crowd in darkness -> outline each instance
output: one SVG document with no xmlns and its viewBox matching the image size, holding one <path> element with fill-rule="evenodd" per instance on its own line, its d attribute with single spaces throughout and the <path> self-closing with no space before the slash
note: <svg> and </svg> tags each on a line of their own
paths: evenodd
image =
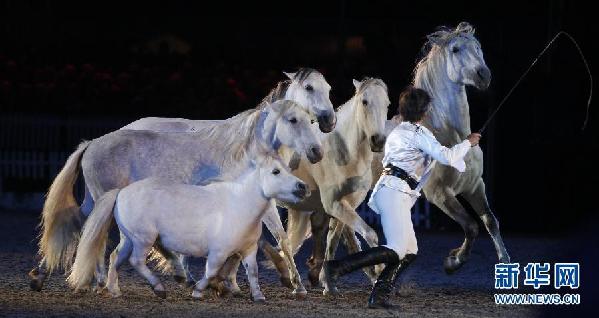
<svg viewBox="0 0 599 318">
<path fill-rule="evenodd" d="M 206 118 L 220 118 L 224 112 L 228 113 L 247 108 L 261 99 L 278 80 L 282 80 L 283 76 L 280 70 L 254 69 L 222 62 L 196 64 L 190 56 L 172 53 L 170 54 L 128 54 L 129 61 L 116 65 L 99 62 L 68 62 L 61 64 L 39 62 L 27 55 L 16 56 L 0 55 L 0 103 L 5 113 L 19 113 L 69 115 L 117 115 L 130 117 L 154 115 L 159 116 L 197 115 Z"/>
</svg>

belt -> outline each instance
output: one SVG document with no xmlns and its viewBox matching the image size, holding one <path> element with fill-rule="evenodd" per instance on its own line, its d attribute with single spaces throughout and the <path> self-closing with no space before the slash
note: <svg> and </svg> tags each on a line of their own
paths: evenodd
<svg viewBox="0 0 599 318">
<path fill-rule="evenodd" d="M 384 169 L 382 174 L 385 175 L 389 175 L 394 176 L 403 180 L 407 183 L 409 187 L 413 190 L 418 186 L 418 182 L 405 171 L 402 169 L 394 166 L 390 164 L 388 164 Z"/>
</svg>

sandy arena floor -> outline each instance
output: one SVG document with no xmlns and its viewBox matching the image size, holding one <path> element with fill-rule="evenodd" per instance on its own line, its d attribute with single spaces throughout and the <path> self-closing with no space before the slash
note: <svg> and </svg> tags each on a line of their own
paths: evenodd
<svg viewBox="0 0 599 318">
<path fill-rule="evenodd" d="M 278 317 L 282 316 L 299 317 L 387 317 L 391 316 L 440 317 L 450 316 L 461 317 L 500 317 L 543 316 L 561 313 L 569 308 L 551 308 L 536 306 L 500 306 L 493 303 L 493 267 L 496 257 L 490 239 L 483 233 L 476 243 L 471 259 L 458 273 L 448 276 L 442 270 L 442 261 L 448 250 L 460 244 L 463 236 L 459 233 L 418 233 L 420 253 L 418 258 L 402 277 L 398 294 L 391 299 L 398 306 L 393 310 L 368 310 L 365 305 L 369 292 L 368 280 L 361 271 L 341 279 L 340 286 L 344 297 L 333 299 L 321 295 L 321 288 L 310 288 L 307 300 L 295 300 L 289 290 L 280 286 L 275 272 L 261 267 L 260 282 L 267 300 L 266 304 L 253 304 L 250 300 L 244 272 L 240 268 L 239 279 L 244 293 L 243 297 L 198 301 L 191 299 L 191 292 L 179 286 L 168 276 L 162 277 L 169 293 L 166 300 L 159 299 L 128 264 L 124 265 L 119 279 L 124 296 L 116 299 L 92 293 L 75 294 L 67 288 L 63 275 L 54 274 L 48 281 L 42 292 L 30 292 L 27 274 L 34 264 L 36 214 L 28 213 L 3 212 L 6 222 L 0 223 L 0 317 L 70 317 L 78 316 L 101 317 L 139 317 L 152 316 L 181 317 Z M 537 261 L 550 261 L 557 258 L 572 245 L 561 238 L 538 238 L 506 235 L 506 243 L 513 259 L 522 263 Z M 307 254 L 306 248 L 296 257 L 303 277 L 307 276 L 307 269 L 303 264 Z M 194 273 L 201 274 L 202 261 L 194 261 Z M 555 291 L 550 288 L 545 291 L 551 293 Z"/>
</svg>

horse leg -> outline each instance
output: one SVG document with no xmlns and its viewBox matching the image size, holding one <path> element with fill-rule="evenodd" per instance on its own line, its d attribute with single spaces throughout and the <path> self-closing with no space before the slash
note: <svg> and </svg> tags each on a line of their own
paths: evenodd
<svg viewBox="0 0 599 318">
<path fill-rule="evenodd" d="M 260 289 L 258 281 L 258 267 L 256 261 L 257 245 L 253 243 L 253 246 L 244 252 L 243 266 L 245 267 L 247 276 L 251 291 L 251 297 L 254 302 L 264 302 L 265 298 L 263 294 Z"/>
<path fill-rule="evenodd" d="M 288 222 L 287 231 L 292 251 L 294 255 L 298 252 L 306 238 L 310 229 L 310 218 L 313 213 L 305 211 L 300 211 L 292 209 L 288 209 Z"/>
<path fill-rule="evenodd" d="M 478 214 L 492 239 L 497 253 L 498 258 L 501 263 L 510 263 L 510 257 L 506 249 L 500 233 L 499 224 L 490 207 L 485 192 L 485 185 L 481 178 L 471 193 L 463 193 L 464 197 Z"/>
<path fill-rule="evenodd" d="M 110 262 L 107 279 L 106 287 L 110 294 L 114 297 L 118 297 L 122 295 L 118 283 L 118 270 L 124 262 L 126 260 L 130 257 L 132 250 L 132 242 L 125 236 L 121 233 L 120 243 L 110 255 Z"/>
<path fill-rule="evenodd" d="M 180 254 L 179 254 L 178 258 L 178 262 L 174 261 L 172 261 L 175 266 L 175 271 L 183 274 L 185 278 L 185 286 L 188 287 L 192 287 L 195 285 L 196 281 L 194 280 L 192 275 L 190 271 L 190 266 L 189 261 L 190 257 L 186 255 Z M 174 276 L 175 280 L 177 280 L 176 276 L 175 278 Z"/>
<path fill-rule="evenodd" d="M 306 296 L 307 292 L 301 281 L 301 277 L 297 269 L 293 256 L 290 243 L 286 233 L 284 229 L 274 201 L 268 208 L 263 218 L 263 222 L 276 239 L 282 252 L 283 252 L 291 276 L 291 280 L 294 288 L 293 294 L 300 298 L 304 298 Z"/>
<path fill-rule="evenodd" d="M 192 297 L 198 299 L 202 299 L 206 296 L 204 292 L 206 289 L 214 279 L 218 279 L 218 275 L 220 270 L 227 259 L 227 255 L 212 253 L 210 253 L 207 258 L 205 271 L 204 276 L 201 280 L 197 282 L 192 293 Z"/>
<path fill-rule="evenodd" d="M 96 293 L 101 294 L 103 291 L 106 284 L 106 268 L 104 254 L 98 258 L 96 265 L 95 273 L 96 285 L 94 289 Z M 102 247 L 102 250 L 106 251 L 106 244 L 105 241 Z"/>
<path fill-rule="evenodd" d="M 38 265 L 31 270 L 28 274 L 30 278 L 30 286 L 31 290 L 36 291 L 41 291 L 42 288 L 45 281 L 49 275 L 47 271 L 44 258 L 40 258 L 38 264 Z M 83 202 L 80 208 L 81 213 L 86 217 L 90 214 L 93 209 L 94 201 L 88 188 L 86 184 L 85 189 L 85 194 Z"/>
<path fill-rule="evenodd" d="M 48 275 L 45 264 L 45 259 L 43 258 L 42 257 L 37 266 L 32 269 L 28 274 L 30 278 L 30 286 L 31 290 L 36 291 L 41 291 L 41 290 L 46 279 Z"/>
<path fill-rule="evenodd" d="M 151 245 L 146 245 L 140 242 L 133 242 L 133 249 L 131 255 L 129 259 L 130 264 L 137 270 L 137 272 L 147 280 L 151 286 L 155 295 L 161 298 L 166 299 L 166 292 L 164 287 L 157 276 L 155 276 L 147 266 L 146 261 L 147 256 L 151 248 Z"/>
<path fill-rule="evenodd" d="M 310 258 L 307 262 L 309 269 L 309 279 L 312 287 L 316 287 L 320 285 L 320 281 L 319 277 L 325 257 L 326 243 L 326 237 L 329 227 L 330 216 L 323 212 L 319 211 L 314 213 L 310 216 L 311 228 L 312 230 L 313 246 L 312 254 Z"/>
<path fill-rule="evenodd" d="M 434 204 L 440 208 L 450 217 L 455 221 L 458 222 L 463 229 L 465 234 L 465 238 L 461 246 L 458 248 L 451 250 L 449 255 L 444 262 L 444 266 L 446 273 L 451 274 L 457 270 L 467 261 L 470 254 L 473 242 L 478 235 L 479 228 L 478 224 L 467 212 L 450 190 L 446 190 L 431 198 Z"/>
<path fill-rule="evenodd" d="M 353 254 L 361 251 L 361 245 L 359 240 L 355 234 L 355 232 L 348 227 L 344 226 L 342 231 L 342 235 L 343 241 L 346 247 L 348 254 Z M 378 276 L 375 270 L 375 266 L 368 266 L 363 268 L 364 272 L 370 280 L 373 285 L 376 281 Z"/>
<path fill-rule="evenodd" d="M 354 231 L 360 234 L 365 240 L 370 247 L 374 247 L 378 246 L 378 235 L 357 213 L 353 207 L 345 200 L 331 200 L 329 201 L 323 200 L 324 207 L 328 207 L 325 212 L 328 214 L 349 227 Z M 321 193 L 321 197 L 325 198 L 325 194 Z"/>
<path fill-rule="evenodd" d="M 195 284 L 188 269 L 189 268 L 188 261 L 188 257 L 174 253 L 163 247 L 161 243 L 158 240 L 154 245 L 154 249 L 161 257 L 165 259 L 173 270 L 173 277 L 176 282 L 181 284 L 185 284 L 185 286 L 190 287 L 194 286 Z"/>
<path fill-rule="evenodd" d="M 328 233 L 327 238 L 325 257 L 324 261 L 326 261 L 334 259 L 336 250 L 344 227 L 344 224 L 335 219 L 331 218 L 330 220 Z M 336 286 L 331 286 L 325 283 L 329 281 L 326 277 L 325 271 L 321 267 L 320 276 L 319 274 L 320 281 L 324 288 L 323 295 L 338 295 L 339 292 Z"/>
<path fill-rule="evenodd" d="M 274 247 L 267 241 L 263 239 L 260 239 L 258 244 L 262 251 L 273 264 L 280 276 L 280 281 L 283 286 L 292 289 L 294 288 L 290 277 L 290 271 L 286 260 L 280 251 L 280 250 Z"/>
<path fill-rule="evenodd" d="M 230 256 L 225 263 L 219 272 L 218 276 L 220 280 L 227 280 L 229 285 L 226 291 L 218 291 L 222 294 L 230 292 L 234 295 L 241 295 L 241 290 L 237 282 L 237 276 L 238 270 L 241 260 L 241 255 L 237 254 L 233 254 L 235 255 Z"/>
</svg>

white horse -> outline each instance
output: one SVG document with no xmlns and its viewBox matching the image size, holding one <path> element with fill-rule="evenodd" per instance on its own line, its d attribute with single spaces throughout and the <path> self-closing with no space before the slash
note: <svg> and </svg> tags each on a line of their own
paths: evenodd
<svg viewBox="0 0 599 318">
<path fill-rule="evenodd" d="M 359 251 L 360 245 L 353 232 L 358 232 L 370 246 L 377 246 L 378 237 L 375 231 L 367 225 L 355 211 L 356 207 L 364 200 L 372 184 L 371 164 L 373 153 L 382 151 L 386 139 L 385 124 L 389 103 L 387 88 L 381 79 L 367 78 L 361 82 L 354 80 L 356 94 L 337 111 L 338 123 L 334 132 L 327 135 L 320 135 L 324 153 L 323 161 L 311 165 L 302 160 L 292 173 L 308 184 L 313 193 L 310 198 L 298 204 L 278 203 L 288 208 L 289 221 L 288 230 L 293 254 L 298 251 L 306 237 L 312 219 L 312 232 L 317 256 L 325 253 L 324 234 L 329 227 L 329 216 L 333 217 L 326 245 L 326 259 L 333 258 L 337 243 L 344 228 L 348 228 L 346 240 L 352 250 Z M 323 257 L 311 260 L 310 280 L 317 283 Z M 325 286 L 324 293 L 336 293 L 334 286 Z M 270 257 L 276 261 L 278 257 L 277 253 L 270 253 Z M 377 278 L 370 269 L 367 273 L 373 279 Z"/>
<path fill-rule="evenodd" d="M 491 74 L 484 60 L 480 44 L 474 36 L 474 30 L 470 24 L 462 22 L 454 29 L 443 28 L 429 35 L 424 48 L 426 56 L 419 61 L 414 72 L 415 76 L 413 82 L 413 86 L 426 90 L 432 98 L 431 110 L 427 113 L 424 124 L 444 146 L 450 147 L 460 142 L 471 133 L 469 109 L 465 86 L 469 85 L 479 89 L 485 89 L 490 85 Z M 426 198 L 463 227 L 466 238 L 460 247 L 452 250 L 444 262 L 444 267 L 447 273 L 452 273 L 461 267 L 468 259 L 474 241 L 479 231 L 477 221 L 471 217 L 455 197 L 460 194 L 471 205 L 483 222 L 493 241 L 500 262 L 509 263 L 510 259 L 499 230 L 499 224 L 488 204 L 485 192 L 485 185 L 482 178 L 483 168 L 483 153 L 478 145 L 465 156 L 466 170 L 463 174 L 443 165 L 435 165 L 424 191 Z M 376 173 L 380 175 L 382 157 L 377 158 Z M 401 120 L 388 121 L 388 127 L 395 127 Z"/>
<path fill-rule="evenodd" d="M 79 231 L 77 224 L 80 209 L 73 196 L 73 187 L 80 165 L 83 171 L 87 194 L 80 211 L 86 216 L 90 214 L 95 200 L 110 190 L 124 187 L 133 182 L 149 177 L 156 177 L 191 184 L 200 184 L 214 178 L 233 178 L 243 171 L 246 161 L 256 156 L 258 151 L 275 151 L 283 145 L 305 154 L 311 162 L 318 162 L 322 157 L 319 141 L 312 130 L 310 114 L 293 101 L 278 101 L 261 108 L 249 110 L 227 120 L 209 125 L 190 133 L 173 133 L 127 130 L 116 131 L 81 145 L 70 157 L 50 188 L 42 214 L 42 236 L 40 242 L 40 252 L 43 257 L 40 267 L 30 274 L 34 285 L 41 285 L 46 276 L 44 265 L 50 270 L 70 265 Z M 175 278 L 184 279 L 185 271 L 173 255 L 167 253 L 175 267 Z M 98 286 L 102 287 L 104 282 L 104 260 L 98 262 Z"/>
<path fill-rule="evenodd" d="M 491 73 L 484 60 L 480 44 L 474 36 L 474 28 L 469 24 L 463 21 L 454 29 L 443 28 L 429 35 L 425 48 L 427 55 L 417 64 L 413 83 L 415 87 L 426 90 L 432 98 L 431 108 L 424 120 L 424 125 L 432 131 L 441 144 L 450 147 L 462 141 L 471 133 L 469 109 L 465 86 L 469 85 L 481 89 L 487 89 L 491 80 Z M 463 174 L 445 165 L 435 165 L 428 181 L 423 190 L 426 198 L 440 208 L 450 217 L 461 225 L 465 233 L 465 240 L 461 246 L 451 251 L 444 263 L 445 269 L 449 274 L 460 268 L 469 257 L 473 241 L 478 234 L 478 224 L 458 201 L 455 195 L 461 195 L 473 208 L 481 219 L 494 243 L 499 261 L 508 264 L 510 260 L 499 231 L 499 224 L 488 204 L 485 192 L 485 185 L 482 178 L 483 168 L 483 153 L 479 146 L 475 146 L 465 157 L 466 170 Z"/>
<path fill-rule="evenodd" d="M 256 160 L 248 170 L 232 181 L 216 182 L 203 186 L 180 184 L 154 178 L 150 178 L 135 182 L 120 190 L 116 189 L 106 193 L 99 201 L 84 227 L 73 268 L 68 280 L 72 287 L 79 288 L 87 286 L 93 277 L 97 259 L 104 259 L 104 250 L 113 213 L 121 233 L 121 241 L 111 255 L 108 275 L 107 288 L 114 297 L 120 296 L 117 270 L 127 258 L 140 275 L 147 279 L 156 295 L 166 299 L 165 287 L 146 265 L 147 256 L 157 240 L 165 248 L 178 253 L 200 257 L 207 256 L 205 275 L 195 286 L 192 297 L 203 298 L 205 290 L 213 280 L 219 280 L 218 274 L 228 257 L 235 254 L 241 254 L 247 274 L 253 301 L 265 301 L 258 283 L 258 269 L 256 261 L 257 243 L 261 235 L 262 225 L 261 219 L 272 199 L 293 202 L 298 202 L 310 194 L 306 185 L 290 173 L 289 169 L 277 158 L 266 156 Z"/>
</svg>

